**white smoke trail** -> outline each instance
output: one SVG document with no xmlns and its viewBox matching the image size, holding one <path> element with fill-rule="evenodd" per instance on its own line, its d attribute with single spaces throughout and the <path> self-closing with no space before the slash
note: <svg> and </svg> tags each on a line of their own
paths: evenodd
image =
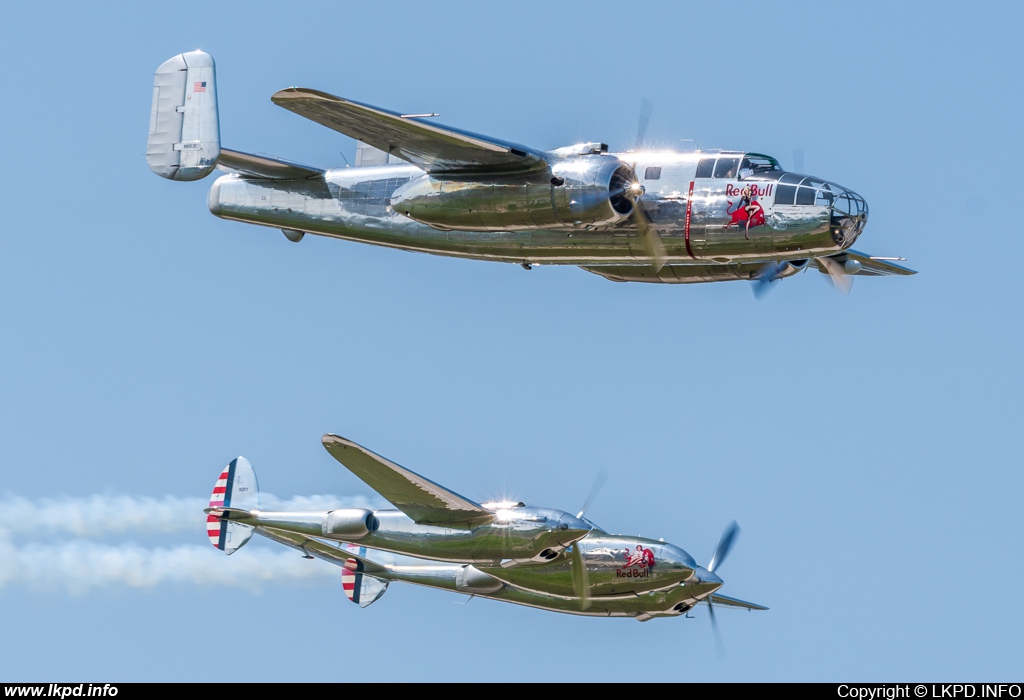
<svg viewBox="0 0 1024 700">
<path fill-rule="evenodd" d="M 75 539 L 62 544 L 31 544 L 18 548 L 5 538 L 0 538 L 0 591 L 9 586 L 22 585 L 36 590 L 63 589 L 75 594 L 81 594 L 93 589 L 119 585 L 149 588 L 162 584 L 180 584 L 228 586 L 259 590 L 262 584 L 324 580 L 340 576 L 338 568 L 325 562 L 305 560 L 292 550 L 272 551 L 253 546 L 228 557 L 209 546 L 189 545 L 158 548 L 146 548 L 133 544 L 109 545 Z"/>
<path fill-rule="evenodd" d="M 166 496 L 160 498 L 122 495 L 96 495 L 84 497 L 62 497 L 30 499 L 6 493 L 0 500 L 0 531 L 28 535 L 69 534 L 87 538 L 119 533 L 165 533 L 201 530 L 206 517 L 202 511 L 208 505 L 209 499 Z M 321 495 L 283 499 L 265 493 L 260 495 L 260 505 L 263 510 L 318 511 L 351 507 L 375 509 L 383 506 L 383 501 L 362 496 L 344 497 Z"/>
</svg>

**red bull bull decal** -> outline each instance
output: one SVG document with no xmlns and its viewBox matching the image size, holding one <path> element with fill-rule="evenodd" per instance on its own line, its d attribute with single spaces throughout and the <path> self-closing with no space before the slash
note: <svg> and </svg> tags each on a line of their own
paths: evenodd
<svg viewBox="0 0 1024 700">
<path fill-rule="evenodd" d="M 639 545 L 632 550 L 628 548 L 622 551 L 626 561 L 624 567 L 616 569 L 616 577 L 635 578 L 649 577 L 656 562 L 652 551 Z"/>
</svg>

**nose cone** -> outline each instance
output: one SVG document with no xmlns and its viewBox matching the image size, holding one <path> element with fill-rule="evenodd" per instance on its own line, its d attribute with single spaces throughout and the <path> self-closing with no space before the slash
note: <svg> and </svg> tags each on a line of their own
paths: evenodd
<svg viewBox="0 0 1024 700">
<path fill-rule="evenodd" d="M 560 519 L 557 526 L 558 540 L 563 546 L 567 546 L 575 542 L 589 534 L 591 529 L 587 523 L 565 512 Z"/>
<path fill-rule="evenodd" d="M 724 582 L 720 577 L 704 568 L 705 567 L 697 567 L 695 574 L 695 578 L 702 586 L 706 586 L 709 592 L 713 592 L 722 586 Z"/>
<path fill-rule="evenodd" d="M 564 546 L 568 546 L 587 536 L 591 531 L 588 529 L 572 528 L 560 529 L 558 531 L 558 542 Z"/>
<path fill-rule="evenodd" d="M 865 227 L 868 217 L 868 207 L 865 199 L 853 191 L 834 183 L 829 182 L 823 185 L 821 192 L 832 195 L 826 198 L 830 200 L 830 230 L 833 239 L 838 246 L 846 248 L 853 244 Z"/>
</svg>

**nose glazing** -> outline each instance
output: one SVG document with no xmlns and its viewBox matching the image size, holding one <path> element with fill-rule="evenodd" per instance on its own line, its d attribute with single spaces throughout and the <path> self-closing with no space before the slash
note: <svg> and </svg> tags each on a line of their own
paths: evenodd
<svg viewBox="0 0 1024 700">
<path fill-rule="evenodd" d="M 837 245 L 845 248 L 852 244 L 864 229 L 868 216 L 868 207 L 865 199 L 856 193 L 835 183 L 827 182 L 822 187 L 822 193 L 829 202 L 830 214 L 830 230 L 832 238 Z"/>
</svg>

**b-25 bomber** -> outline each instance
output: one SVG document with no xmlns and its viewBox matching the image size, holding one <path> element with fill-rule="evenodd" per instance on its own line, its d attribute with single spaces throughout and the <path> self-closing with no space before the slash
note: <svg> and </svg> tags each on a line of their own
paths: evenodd
<svg viewBox="0 0 1024 700">
<path fill-rule="evenodd" d="M 752 280 L 756 291 L 775 281 L 814 268 L 828 275 L 839 290 L 848 291 L 854 276 L 911 275 L 915 272 L 896 263 L 903 258 L 872 256 L 851 249 L 868 222 L 868 204 L 858 193 L 822 178 L 784 171 L 776 158 L 760 153 L 724 150 L 683 152 L 645 149 L 640 136 L 635 150 L 613 154 L 603 142 L 586 142 L 545 151 L 435 123 L 435 114 L 407 114 L 378 108 L 309 88 L 290 87 L 273 94 L 271 102 L 358 141 L 354 167 L 327 169 L 221 147 L 214 60 L 201 50 L 177 55 L 158 67 L 155 77 L 147 152 L 149 168 L 164 178 L 182 181 L 198 180 L 218 169 L 228 172 L 214 181 L 207 202 L 212 213 L 221 218 L 281 229 L 289 240 L 299 242 L 307 233 L 432 254 L 523 265 L 574 265 L 614 281 L 673 283 Z"/>
<path fill-rule="evenodd" d="M 380 598 L 393 580 L 570 614 L 638 619 L 683 616 L 700 602 L 708 605 L 714 622 L 714 605 L 765 611 L 765 607 L 719 594 L 724 581 L 715 573 L 729 553 L 739 529 L 734 522 L 726 529 L 707 567 L 699 566 L 687 551 L 661 540 L 609 534 L 584 516 L 593 494 L 578 514 L 516 502 L 476 503 L 345 438 L 330 433 L 321 439 L 329 454 L 394 505 L 395 509 L 342 508 L 315 512 L 273 512 L 260 510 L 258 481 L 251 465 L 243 456 L 231 461 L 217 479 L 207 514 L 207 533 L 213 546 L 231 555 L 257 534 L 298 550 L 304 557 L 322 559 L 342 568 L 342 584 L 347 598 L 364 608 Z"/>
</svg>

